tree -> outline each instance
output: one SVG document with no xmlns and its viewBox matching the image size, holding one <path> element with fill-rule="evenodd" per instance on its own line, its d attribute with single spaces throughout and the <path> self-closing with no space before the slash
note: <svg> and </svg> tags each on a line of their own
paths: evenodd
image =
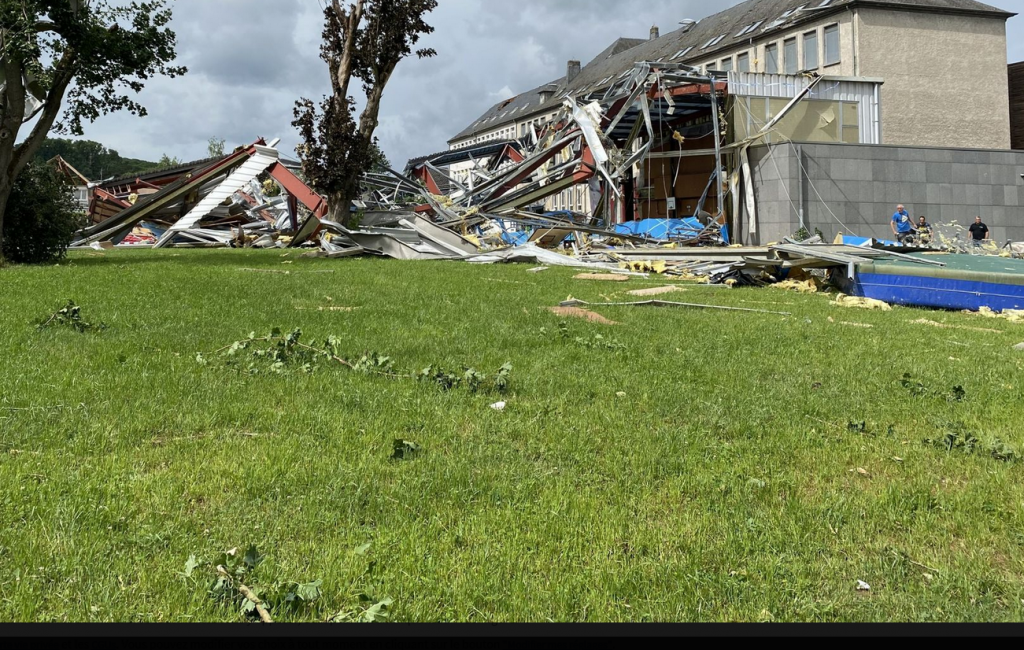
<svg viewBox="0 0 1024 650">
<path fill-rule="evenodd" d="M 111 112 L 125 110 L 137 116 L 146 116 L 146 109 L 126 93 L 140 93 L 147 80 L 158 74 L 176 77 L 188 71 L 183 67 L 170 65 L 175 57 L 176 36 L 167 26 L 171 19 L 171 10 L 166 8 L 166 0 L 135 1 L 117 7 L 112 0 L 0 0 L 0 183 L 0 242 L 4 231 L 4 217 L 16 179 L 39 150 L 50 130 L 82 136 L 84 123 Z M 35 118 L 38 122 L 22 140 L 21 131 Z"/>
<path fill-rule="evenodd" d="M 437 7 L 437 0 L 356 0 L 345 8 L 341 0 L 328 0 L 324 11 L 325 21 L 321 58 L 327 63 L 332 84 L 332 94 L 321 101 L 318 108 L 311 100 L 303 99 L 296 103 L 293 124 L 299 131 L 303 143 L 297 148 L 304 174 L 316 190 L 327 196 L 331 219 L 346 225 L 350 223 L 352 202 L 358 195 L 361 177 L 373 164 L 372 150 L 384 90 L 401 60 L 413 54 L 413 48 L 422 36 L 435 31 L 423 17 Z M 350 95 L 350 85 L 353 79 L 361 80 L 366 102 L 357 124 L 355 118 L 356 108 L 354 99 Z M 434 49 L 420 49 L 414 53 L 421 58 L 436 56 Z"/>
<path fill-rule="evenodd" d="M 370 146 L 369 153 L 370 163 L 369 170 L 378 173 L 386 173 L 392 167 L 386 155 L 380 147 L 378 142 L 375 139 Z"/>
<path fill-rule="evenodd" d="M 75 232 L 85 225 L 85 219 L 80 213 L 68 180 L 50 164 L 34 162 L 29 164 L 15 182 L 7 215 L 7 234 L 2 243 L 2 256 L 13 262 L 29 264 L 53 262 L 64 257 Z"/>
<path fill-rule="evenodd" d="M 166 154 L 163 154 L 158 164 L 158 168 L 169 168 L 181 166 L 182 162 L 178 158 L 174 157 L 170 157 Z"/>
<path fill-rule="evenodd" d="M 208 142 L 208 149 L 209 157 L 211 158 L 224 156 L 226 140 L 222 139 L 218 139 L 212 136 Z"/>
</svg>

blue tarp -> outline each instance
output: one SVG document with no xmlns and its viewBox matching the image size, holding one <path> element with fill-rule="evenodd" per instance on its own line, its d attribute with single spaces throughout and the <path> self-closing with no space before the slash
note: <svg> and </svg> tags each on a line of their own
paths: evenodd
<svg viewBox="0 0 1024 650">
<path fill-rule="evenodd" d="M 629 222 L 617 225 L 615 230 L 617 233 L 648 237 L 658 240 L 685 239 L 693 239 L 699 236 L 704 230 L 703 224 L 696 218 L 688 218 L 684 219 L 651 219 Z M 729 242 L 728 226 L 723 226 L 721 231 L 723 240 L 727 245 Z"/>
<path fill-rule="evenodd" d="M 866 238 L 844 235 L 843 238 L 843 243 L 847 245 L 861 246 L 873 240 Z M 874 240 L 885 246 L 900 246 L 900 243 L 881 240 Z"/>
</svg>

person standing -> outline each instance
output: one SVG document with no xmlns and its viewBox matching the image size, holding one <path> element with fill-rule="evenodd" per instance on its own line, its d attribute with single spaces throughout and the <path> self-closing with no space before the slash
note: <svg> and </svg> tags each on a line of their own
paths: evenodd
<svg viewBox="0 0 1024 650">
<path fill-rule="evenodd" d="M 914 230 L 917 234 L 917 240 L 923 244 L 928 244 L 932 243 L 932 224 L 928 223 L 928 219 L 923 216 L 917 220 L 917 224 L 914 228 Z"/>
<path fill-rule="evenodd" d="M 913 226 L 911 218 L 909 214 L 906 210 L 905 206 L 899 205 L 896 212 L 892 218 L 891 225 L 893 233 L 899 243 L 904 243 L 906 239 L 912 235 L 913 231 Z"/>
<path fill-rule="evenodd" d="M 989 240 L 991 237 L 990 229 L 982 220 L 981 216 L 977 216 L 974 223 L 969 229 L 972 239 L 973 245 L 976 247 L 980 247 L 983 242 Z"/>
</svg>

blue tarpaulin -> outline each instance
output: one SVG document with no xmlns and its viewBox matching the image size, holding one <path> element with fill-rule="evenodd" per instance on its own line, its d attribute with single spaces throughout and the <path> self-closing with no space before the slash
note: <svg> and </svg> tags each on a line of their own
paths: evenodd
<svg viewBox="0 0 1024 650">
<path fill-rule="evenodd" d="M 697 238 L 705 229 L 704 225 L 696 218 L 686 218 L 684 219 L 651 219 L 629 222 L 617 225 L 615 231 L 618 233 L 649 237 L 656 240 L 691 239 Z M 723 241 L 728 244 L 729 240 L 728 227 L 723 225 L 721 232 Z"/>
<path fill-rule="evenodd" d="M 856 237 L 856 236 L 843 235 L 843 245 L 862 246 L 873 240 L 869 238 Z M 882 240 L 874 240 L 885 246 L 901 246 L 897 242 L 893 242 Z"/>
</svg>

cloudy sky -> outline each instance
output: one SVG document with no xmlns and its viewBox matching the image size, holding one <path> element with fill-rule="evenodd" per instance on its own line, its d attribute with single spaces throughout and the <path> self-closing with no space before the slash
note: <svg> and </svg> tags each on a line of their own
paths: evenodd
<svg viewBox="0 0 1024 650">
<path fill-rule="evenodd" d="M 713 3 L 699 0 L 442 0 L 430 19 L 436 30 L 423 44 L 437 49 L 438 57 L 426 60 L 408 59 L 400 65 L 385 94 L 378 136 L 392 164 L 402 167 L 408 158 L 444 150 L 448 141 L 494 103 L 563 75 L 567 59 L 589 60 L 618 37 L 647 38 L 652 24 L 671 32 L 684 17 L 698 19 L 739 2 L 734 0 Z M 324 63 L 318 58 L 322 19 L 321 0 L 173 0 L 180 63 L 191 70 L 184 78 L 152 80 L 141 96 L 150 116 L 140 119 L 124 114 L 105 117 L 86 128 L 85 136 L 118 151 L 122 156 L 155 160 L 165 154 L 185 160 L 204 158 L 209 137 L 225 138 L 230 146 L 252 143 L 257 137 L 282 138 L 281 151 L 290 157 L 298 140 L 291 124 L 294 101 L 301 96 L 318 99 L 330 88 Z M 1009 61 L 1024 61 L 1024 18 L 1015 17 L 1008 23 Z M 1019 11 L 1020 1 L 988 0 L 993 4 Z"/>
</svg>

